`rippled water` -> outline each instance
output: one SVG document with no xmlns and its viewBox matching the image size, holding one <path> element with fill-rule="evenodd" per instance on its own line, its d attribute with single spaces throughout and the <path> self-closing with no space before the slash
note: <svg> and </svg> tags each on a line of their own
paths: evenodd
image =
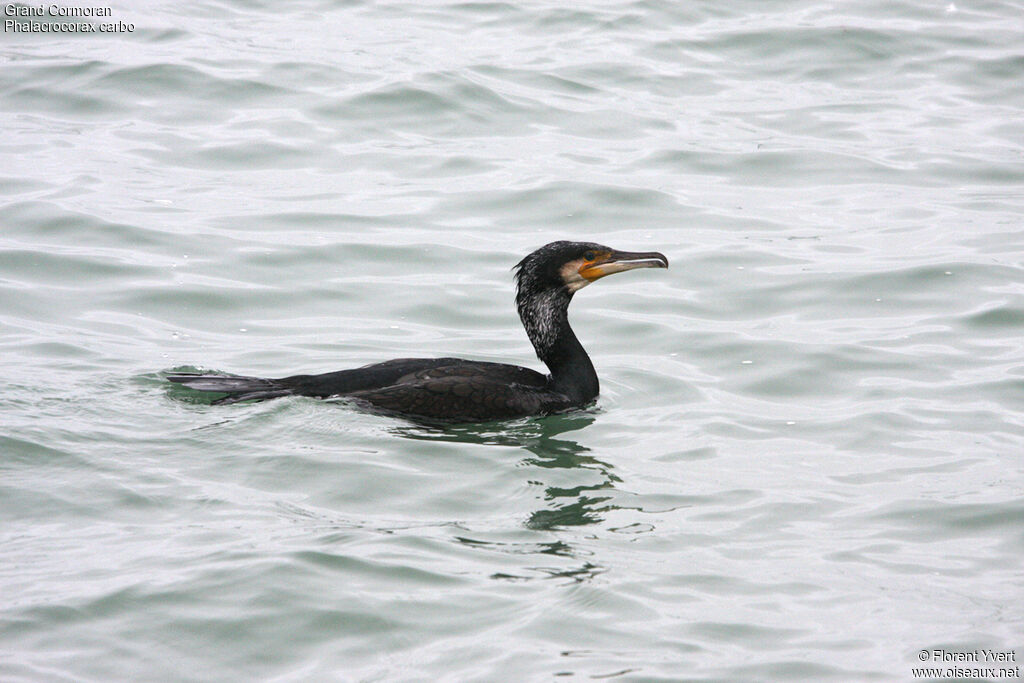
<svg viewBox="0 0 1024 683">
<path fill-rule="evenodd" d="M 135 31 L 108 35 L 4 32 L 0 55 L 0 420 L 0 680 L 452 680 L 796 681 L 911 680 L 921 651 L 991 648 L 1024 657 L 1024 114 L 1024 12 L 1005 2 L 673 3 L 283 3 L 234 1 L 110 6 Z M 213 407 L 162 381 L 162 371 L 196 368 L 261 375 L 328 371 L 400 356 L 456 355 L 539 366 L 513 312 L 510 267 L 532 248 L 564 237 L 667 253 L 673 267 L 612 277 L 577 295 L 572 319 L 603 380 L 595 408 L 563 416 L 439 430 L 357 412 L 340 402 L 302 399 Z"/>
</svg>

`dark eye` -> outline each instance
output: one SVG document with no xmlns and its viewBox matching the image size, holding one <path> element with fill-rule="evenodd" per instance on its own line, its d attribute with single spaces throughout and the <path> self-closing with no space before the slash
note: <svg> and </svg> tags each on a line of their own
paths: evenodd
<svg viewBox="0 0 1024 683">
<path fill-rule="evenodd" d="M 583 256 L 586 261 L 593 261 L 596 257 L 596 253 L 591 250 L 586 251 Z"/>
</svg>

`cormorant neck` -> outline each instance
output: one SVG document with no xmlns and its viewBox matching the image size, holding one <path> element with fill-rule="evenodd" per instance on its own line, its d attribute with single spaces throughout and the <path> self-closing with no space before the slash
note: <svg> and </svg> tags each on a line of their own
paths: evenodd
<svg viewBox="0 0 1024 683">
<path fill-rule="evenodd" d="M 517 308 L 523 325 L 539 359 L 545 363 L 550 372 L 549 384 L 551 389 L 566 395 L 575 403 L 584 404 L 594 399 L 599 393 L 599 380 L 589 357 L 576 337 L 569 324 L 567 310 L 573 294 L 563 287 L 555 289 L 547 289 L 536 293 L 520 291 L 517 295 Z"/>
</svg>

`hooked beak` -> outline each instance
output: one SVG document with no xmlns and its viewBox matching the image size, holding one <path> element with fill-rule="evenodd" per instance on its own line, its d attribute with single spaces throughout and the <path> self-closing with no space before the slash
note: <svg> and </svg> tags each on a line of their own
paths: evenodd
<svg viewBox="0 0 1024 683">
<path fill-rule="evenodd" d="M 668 268 L 668 260 L 664 255 L 658 252 L 634 252 L 610 251 L 592 262 L 584 264 L 579 270 L 579 275 L 591 282 L 605 276 L 638 268 Z"/>
</svg>

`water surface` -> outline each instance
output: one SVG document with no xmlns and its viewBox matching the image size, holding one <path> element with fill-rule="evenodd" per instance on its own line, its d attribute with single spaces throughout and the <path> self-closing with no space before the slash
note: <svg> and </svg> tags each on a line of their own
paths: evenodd
<svg viewBox="0 0 1024 683">
<path fill-rule="evenodd" d="M 111 35 L 4 33 L 0 54 L 0 382 L 0 679 L 32 681 L 185 680 L 452 680 L 794 681 L 911 680 L 922 649 L 1024 651 L 1024 534 L 1024 116 L 1024 24 L 1019 6 L 1004 2 L 792 3 L 783 8 L 736 0 L 700 7 L 664 2 L 543 3 L 239 2 L 110 6 L 135 31 Z M 553 239 L 583 239 L 668 255 L 672 268 L 611 277 L 577 295 L 571 318 L 602 379 L 602 396 L 592 410 L 546 418 L 438 430 L 356 411 L 343 402 L 294 399 L 213 407 L 161 380 L 173 368 L 273 375 L 328 371 L 396 357 L 454 355 L 540 367 L 515 316 L 510 268 L 527 252 Z"/>
</svg>

